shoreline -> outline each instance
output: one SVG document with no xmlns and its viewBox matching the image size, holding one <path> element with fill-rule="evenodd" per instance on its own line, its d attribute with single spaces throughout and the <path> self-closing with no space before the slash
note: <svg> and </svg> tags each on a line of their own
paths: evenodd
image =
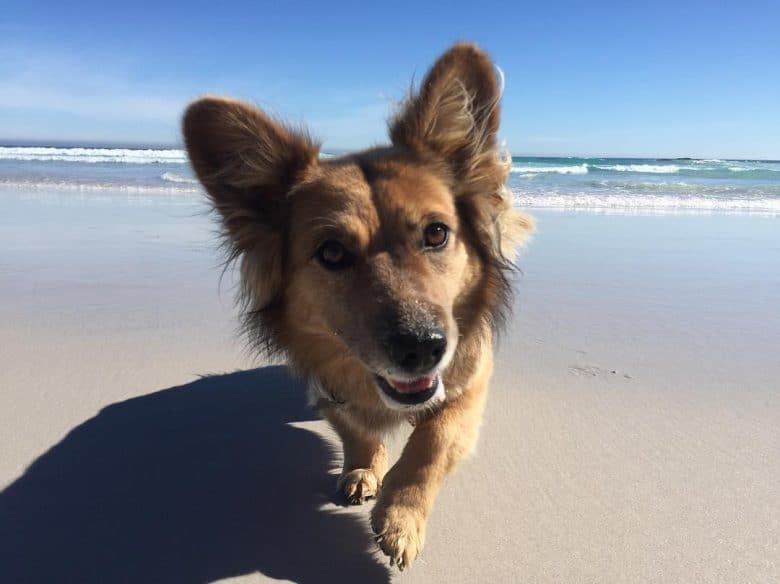
<svg viewBox="0 0 780 584">
<path fill-rule="evenodd" d="M 39 200 L 48 204 L 63 206 L 104 204 L 115 202 L 121 204 L 153 206 L 160 202 L 185 206 L 200 207 L 205 193 L 187 177 L 169 176 L 164 184 L 123 185 L 94 182 L 50 182 L 0 181 L 0 195 L 16 198 L 18 193 L 24 193 L 24 200 Z M 549 204 L 541 204 L 536 200 L 519 193 L 513 193 L 514 205 L 530 213 L 555 214 L 644 216 L 744 216 L 774 219 L 780 217 L 780 200 L 767 199 L 761 206 L 752 205 L 753 201 L 743 199 L 721 200 L 704 197 L 692 198 L 687 204 L 683 198 L 678 201 L 627 200 L 610 202 L 607 198 L 590 197 L 580 201 L 567 201 L 565 197 L 555 196 L 550 198 Z"/>
</svg>

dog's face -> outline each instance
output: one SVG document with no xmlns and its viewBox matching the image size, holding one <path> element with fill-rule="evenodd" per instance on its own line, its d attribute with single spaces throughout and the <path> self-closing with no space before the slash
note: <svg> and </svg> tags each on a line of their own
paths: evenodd
<svg viewBox="0 0 780 584">
<path fill-rule="evenodd" d="M 452 193 L 447 184 L 428 168 L 391 152 L 372 152 L 321 165 L 312 176 L 290 194 L 290 223 L 296 227 L 289 241 L 289 278 L 286 295 L 291 306 L 303 307 L 314 333 L 344 344 L 375 376 L 381 396 L 389 406 L 421 404 L 444 397 L 441 373 L 449 364 L 457 346 L 459 331 L 455 316 L 456 302 L 473 278 L 467 273 L 469 255 Z"/>
<path fill-rule="evenodd" d="M 444 55 L 430 71 L 418 95 L 413 96 L 391 124 L 392 145 L 334 159 L 319 160 L 317 146 L 305 135 L 288 130 L 250 106 L 226 99 L 206 98 L 191 105 L 183 123 L 191 162 L 221 215 L 234 257 L 240 257 L 249 328 L 256 327 L 313 375 L 333 361 L 356 362 L 373 376 L 380 398 L 391 408 L 423 407 L 444 398 L 444 379 L 466 330 L 485 325 L 501 300 L 506 253 L 531 230 L 531 220 L 511 210 L 503 185 L 507 170 L 496 143 L 500 90 L 490 61 L 476 48 L 460 44 Z"/>
</svg>

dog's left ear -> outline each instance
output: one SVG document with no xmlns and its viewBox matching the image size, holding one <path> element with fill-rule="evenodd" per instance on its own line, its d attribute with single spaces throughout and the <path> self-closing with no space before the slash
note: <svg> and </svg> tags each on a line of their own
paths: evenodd
<svg viewBox="0 0 780 584">
<path fill-rule="evenodd" d="M 451 164 L 459 179 L 464 179 L 485 153 L 497 150 L 496 137 L 500 120 L 499 104 L 501 89 L 492 63 L 486 54 L 472 44 L 460 43 L 450 49 L 440 57 L 427 74 L 417 94 L 411 96 L 407 104 L 390 124 L 390 135 L 393 143 L 418 151 L 426 151 L 441 156 Z"/>
<path fill-rule="evenodd" d="M 533 219 L 512 209 L 510 197 L 504 186 L 511 162 L 499 146 L 497 136 L 500 120 L 500 102 L 502 87 L 493 64 L 487 55 L 475 45 L 459 42 L 438 59 L 426 76 L 418 92 L 411 96 L 401 111 L 390 123 L 390 135 L 392 142 L 422 156 L 437 158 L 453 176 L 453 187 L 458 205 L 471 220 L 480 240 L 493 242 L 493 251 L 503 258 L 512 256 L 515 248 L 533 232 Z"/>
</svg>

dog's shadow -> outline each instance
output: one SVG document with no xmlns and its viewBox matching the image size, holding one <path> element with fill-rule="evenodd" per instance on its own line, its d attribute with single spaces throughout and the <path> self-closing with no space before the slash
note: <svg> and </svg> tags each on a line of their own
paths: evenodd
<svg viewBox="0 0 780 584">
<path fill-rule="evenodd" d="M 134 582 L 208 582 L 258 571 L 272 578 L 298 582 L 357 581 L 389 581 L 389 574 L 370 551 L 371 538 L 364 518 L 331 506 L 333 449 L 319 436 L 290 423 L 316 419 L 304 404 L 303 388 L 281 367 L 266 368 L 212 377 L 111 405 L 76 428 L 30 466 L 26 473 L 0 493 L 0 582 Z"/>
</svg>

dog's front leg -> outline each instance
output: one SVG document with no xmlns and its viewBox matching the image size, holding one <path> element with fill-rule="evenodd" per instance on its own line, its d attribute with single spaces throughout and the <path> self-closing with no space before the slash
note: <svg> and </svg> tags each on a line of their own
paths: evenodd
<svg viewBox="0 0 780 584">
<path fill-rule="evenodd" d="M 366 499 L 376 496 L 388 467 L 386 450 L 384 445 L 379 438 L 360 429 L 343 418 L 338 411 L 331 410 L 324 412 L 325 416 L 340 437 L 343 445 L 344 462 L 342 472 L 338 481 L 338 488 L 351 504 L 360 504 Z"/>
<path fill-rule="evenodd" d="M 399 460 L 386 475 L 380 495 L 371 516 L 372 527 L 382 551 L 401 569 L 408 567 L 421 551 L 424 544 L 426 525 L 435 498 L 445 478 L 453 469 L 474 448 L 483 411 L 489 375 L 488 370 L 458 398 L 445 404 L 441 409 L 416 426 Z"/>
</svg>

